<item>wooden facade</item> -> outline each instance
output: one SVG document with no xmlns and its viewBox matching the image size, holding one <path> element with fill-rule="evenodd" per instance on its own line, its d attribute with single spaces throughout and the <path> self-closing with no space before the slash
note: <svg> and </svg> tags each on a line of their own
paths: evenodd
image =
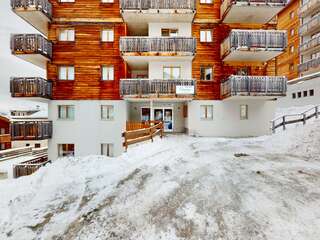
<svg viewBox="0 0 320 240">
<path fill-rule="evenodd" d="M 0 117 L 0 150 L 4 150 L 12 148 L 11 147 L 11 143 L 10 126 L 10 120 L 5 117 L 1 116 Z"/>
</svg>

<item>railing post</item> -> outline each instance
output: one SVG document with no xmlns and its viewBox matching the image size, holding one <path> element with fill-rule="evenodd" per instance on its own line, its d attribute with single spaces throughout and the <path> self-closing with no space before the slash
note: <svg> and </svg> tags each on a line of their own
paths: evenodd
<svg viewBox="0 0 320 240">
<path fill-rule="evenodd" d="M 272 133 L 275 133 L 275 121 L 273 119 L 272 124 Z"/>
<path fill-rule="evenodd" d="M 319 111 L 318 110 L 318 106 L 316 106 L 315 109 L 315 117 L 318 118 Z"/>
<path fill-rule="evenodd" d="M 307 114 L 303 113 L 303 125 L 307 124 L 306 123 L 306 115 Z"/>
<path fill-rule="evenodd" d="M 282 119 L 283 123 L 282 121 L 283 126 L 283 130 L 286 130 L 286 125 L 285 116 L 283 116 Z"/>
</svg>

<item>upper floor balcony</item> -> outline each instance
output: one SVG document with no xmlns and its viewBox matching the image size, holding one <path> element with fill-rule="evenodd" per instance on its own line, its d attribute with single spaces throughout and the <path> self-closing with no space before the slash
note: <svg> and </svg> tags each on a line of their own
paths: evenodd
<svg viewBox="0 0 320 240">
<path fill-rule="evenodd" d="M 319 10 L 320 6 L 320 0 L 309 0 L 302 5 L 299 10 L 299 16 L 301 17 L 305 17 L 312 14 L 318 10 Z"/>
<path fill-rule="evenodd" d="M 52 4 L 48 1 L 50 0 L 11 0 L 11 5 L 12 9 L 16 14 L 29 23 L 42 33 L 46 35 L 48 34 L 48 23 L 51 22 L 52 18 Z"/>
<path fill-rule="evenodd" d="M 259 23 L 263 24 L 268 22 L 275 16 L 286 6 L 287 0 L 223 0 L 220 9 L 222 21 L 225 23 Z"/>
<path fill-rule="evenodd" d="M 264 99 L 274 98 L 277 97 L 286 96 L 287 88 L 287 78 L 278 76 L 249 76 L 235 75 L 231 75 L 227 80 L 221 83 L 221 98 L 237 98 L 260 97 Z"/>
<path fill-rule="evenodd" d="M 16 77 L 11 79 L 10 84 L 10 89 L 11 95 L 12 97 L 27 98 L 38 98 L 51 99 L 52 95 L 52 82 L 38 77 L 32 77 L 18 78 Z"/>
<path fill-rule="evenodd" d="M 317 15 L 313 17 L 308 21 L 302 25 L 300 27 L 299 32 L 300 36 L 309 35 L 310 35 L 318 31 L 319 31 L 320 27 L 320 15 Z"/>
<path fill-rule="evenodd" d="M 12 54 L 38 66 L 45 69 L 48 61 L 52 59 L 52 43 L 39 34 L 15 34 L 11 36 L 11 48 Z"/>
<path fill-rule="evenodd" d="M 311 74 L 320 71 L 320 57 L 319 57 L 307 61 L 301 64 L 299 64 L 298 69 L 300 73 L 304 73 L 304 75 L 309 74 Z"/>
<path fill-rule="evenodd" d="M 279 55 L 283 52 L 287 45 L 287 36 L 286 31 L 270 30 L 231 30 L 229 36 L 225 39 L 221 45 L 221 56 L 224 61 L 254 61 L 265 62 L 269 60 L 274 58 Z"/>
<path fill-rule="evenodd" d="M 125 98 L 148 98 L 152 97 L 157 98 L 192 98 L 196 93 L 196 80 L 178 79 L 170 80 L 140 79 L 121 79 L 120 84 L 120 95 Z"/>
<path fill-rule="evenodd" d="M 307 53 L 318 51 L 320 50 L 320 36 L 312 38 L 304 43 L 303 42 L 300 46 L 300 52 L 304 54 Z"/>
<path fill-rule="evenodd" d="M 15 121 L 11 123 L 11 133 L 12 141 L 29 140 L 43 140 L 50 139 L 52 136 L 52 122 L 50 121 Z"/>
</svg>

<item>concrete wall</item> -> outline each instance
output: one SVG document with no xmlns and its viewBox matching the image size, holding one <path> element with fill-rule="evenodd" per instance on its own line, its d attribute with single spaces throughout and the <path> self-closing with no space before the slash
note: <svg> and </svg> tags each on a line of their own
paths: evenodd
<svg viewBox="0 0 320 240">
<path fill-rule="evenodd" d="M 189 135 L 202 136 L 234 137 L 244 137 L 265 135 L 270 133 L 270 122 L 274 117 L 276 103 L 275 101 L 255 100 L 246 99 L 241 100 L 237 99 L 238 100 L 210 101 L 193 101 L 188 103 L 188 129 Z M 200 105 L 213 105 L 213 120 L 202 120 L 200 116 Z M 247 104 L 248 106 L 248 120 L 240 120 L 240 105 Z"/>
<path fill-rule="evenodd" d="M 127 116 L 126 105 L 126 101 L 97 101 L 93 100 L 87 101 L 83 100 L 81 101 L 50 101 L 49 106 L 49 119 L 53 121 L 53 136 L 51 140 L 49 140 L 49 159 L 54 160 L 58 157 L 58 144 L 75 144 L 75 156 L 97 155 L 101 155 L 101 143 L 109 143 L 114 145 L 114 156 L 120 155 L 123 151 L 121 134 L 125 129 L 125 124 Z M 58 105 L 75 105 L 75 120 L 58 120 Z M 101 105 L 114 105 L 114 120 L 110 121 L 101 120 Z"/>
<path fill-rule="evenodd" d="M 40 146 L 41 148 L 48 147 L 48 140 L 35 140 L 33 141 L 13 141 L 12 144 L 12 148 L 17 148 L 26 147 L 27 145 L 34 148 L 35 146 L 35 144 L 40 144 Z"/>
<path fill-rule="evenodd" d="M 173 66 L 176 67 L 180 67 L 181 69 L 181 78 L 184 79 L 192 79 L 192 61 L 178 61 L 168 62 L 154 61 L 150 61 L 149 64 L 149 78 L 152 79 L 163 79 L 163 67 Z"/>
<path fill-rule="evenodd" d="M 164 23 L 149 23 L 149 33 L 148 33 L 150 37 L 160 37 L 161 35 L 161 29 L 165 28 L 170 29 L 178 29 L 178 36 L 185 37 L 192 37 L 192 27 L 191 23 L 180 23 L 182 22 L 174 23 L 168 23 L 162 22 Z"/>
</svg>

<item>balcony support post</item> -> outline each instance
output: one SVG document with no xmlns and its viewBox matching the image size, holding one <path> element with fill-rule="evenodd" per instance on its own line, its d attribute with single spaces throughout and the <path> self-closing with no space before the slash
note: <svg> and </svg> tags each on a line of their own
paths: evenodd
<svg viewBox="0 0 320 240">
<path fill-rule="evenodd" d="M 150 100 L 150 121 L 153 122 L 154 120 L 154 109 L 152 108 L 154 108 L 153 104 L 153 100 Z"/>
</svg>

